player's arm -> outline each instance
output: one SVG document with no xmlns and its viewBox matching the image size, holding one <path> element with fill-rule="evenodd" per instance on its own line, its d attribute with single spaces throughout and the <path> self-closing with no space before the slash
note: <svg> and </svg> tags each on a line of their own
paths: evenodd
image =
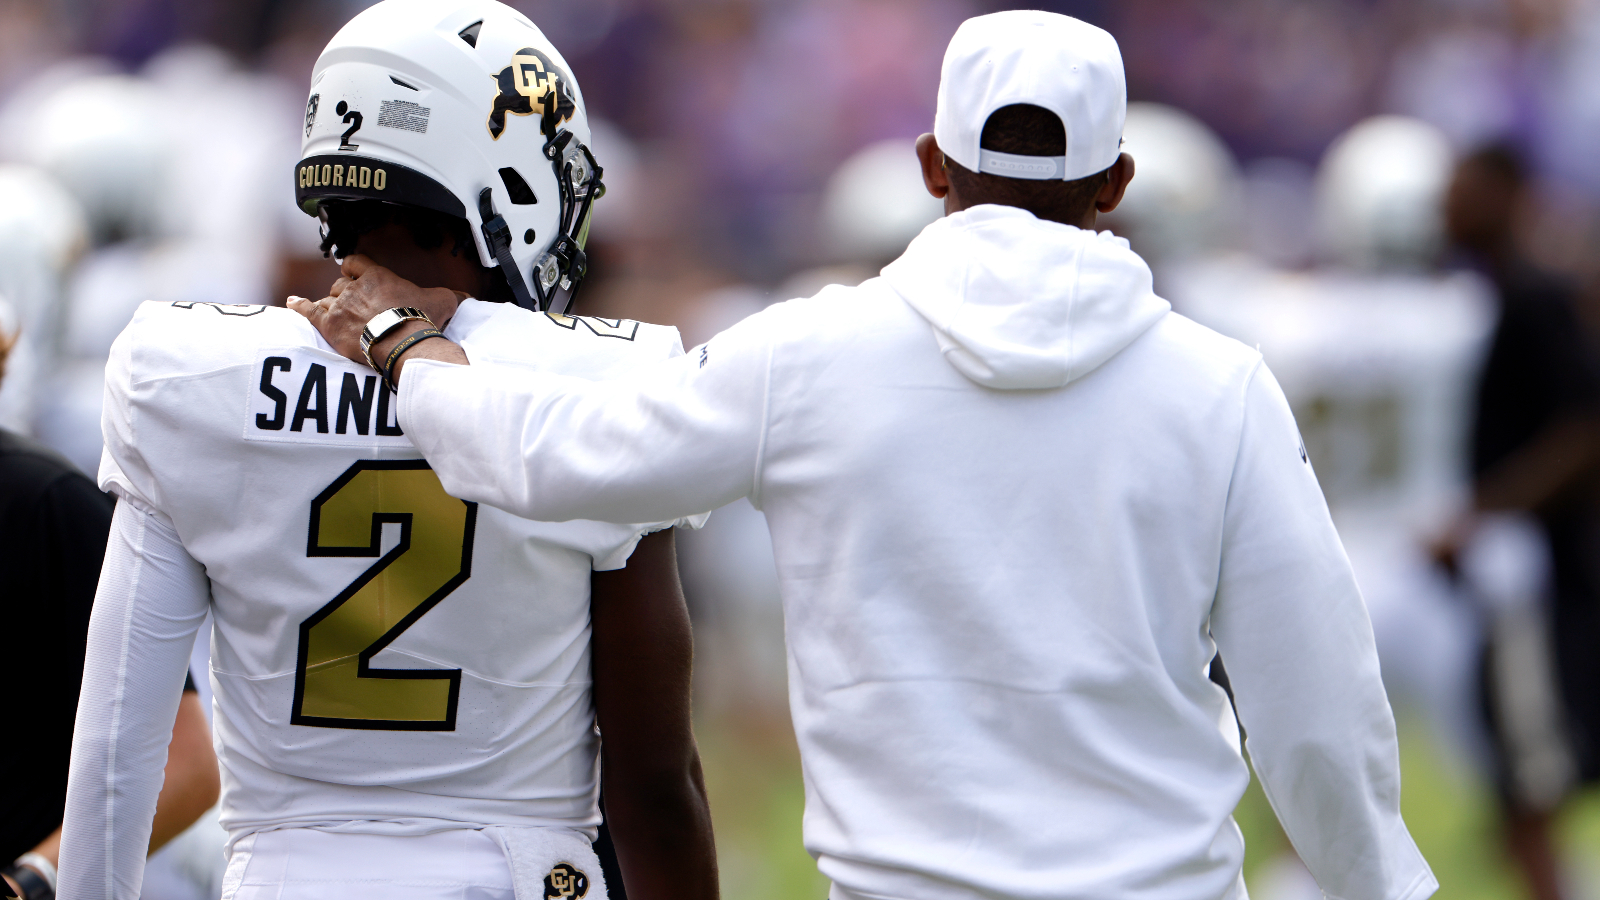
<svg viewBox="0 0 1600 900">
<path fill-rule="evenodd" d="M 467 365 L 460 348 L 440 338 L 425 340 L 404 357 L 398 396 L 400 423 L 452 496 L 485 503 L 536 521 L 591 519 L 623 523 L 669 521 L 714 509 L 754 491 L 766 428 L 772 321 L 762 312 L 716 336 L 699 352 L 644 367 L 619 380 L 597 382 L 548 373 L 509 372 L 491 364 Z M 344 287 L 336 298 L 290 304 L 307 316 L 340 353 L 365 362 L 358 343 L 361 317 L 404 304 L 453 308 L 453 294 L 424 290 L 355 255 L 346 260 Z M 374 343 L 375 358 L 395 341 Z"/>
<path fill-rule="evenodd" d="M 670 521 L 716 508 L 753 492 L 761 464 L 766 411 L 765 353 L 741 352 L 737 334 L 723 333 L 708 344 L 709 362 L 701 369 L 697 353 L 643 367 L 618 380 L 596 382 L 544 373 L 533 376 L 491 365 L 455 366 L 420 359 L 407 372 L 398 399 L 402 426 L 452 495 L 485 503 L 534 520 L 592 519 L 620 523 Z"/>
<path fill-rule="evenodd" d="M 220 773 L 204 711 L 197 691 L 185 690 L 182 694 L 171 735 L 163 779 L 154 814 L 148 852 L 153 853 L 187 829 L 217 802 L 220 790 Z"/>
<path fill-rule="evenodd" d="M 1370 622 L 1350 566 L 1313 473 L 1302 453 L 1298 431 L 1278 384 L 1263 365 L 1246 388 L 1242 431 L 1224 518 L 1222 560 L 1210 627 L 1226 666 L 1254 768 L 1290 840 L 1327 896 L 1369 900 L 1421 900 L 1438 886 L 1401 819 L 1398 747 L 1394 722 L 1382 681 Z"/>
<path fill-rule="evenodd" d="M 138 900 L 146 855 L 152 843 L 153 824 L 194 637 L 209 607 L 209 583 L 201 566 L 186 552 L 171 525 L 159 515 L 119 501 L 113 520 L 89 628 L 83 684 L 75 724 L 62 844 L 58 895 L 65 900 Z"/>
<path fill-rule="evenodd" d="M 701 899 L 718 897 L 717 869 L 710 815 L 692 723 L 690 707 L 692 632 L 677 572 L 673 531 L 669 529 L 643 537 L 624 569 L 592 575 L 592 644 L 595 707 L 602 738 L 602 769 L 607 819 L 629 897 L 634 900 Z"/>
</svg>

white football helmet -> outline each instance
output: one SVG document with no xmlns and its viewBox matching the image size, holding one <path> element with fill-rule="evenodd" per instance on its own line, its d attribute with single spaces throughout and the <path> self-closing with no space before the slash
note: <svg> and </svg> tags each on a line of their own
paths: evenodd
<svg viewBox="0 0 1600 900">
<path fill-rule="evenodd" d="M 565 313 L 588 268 L 584 249 L 592 204 L 603 192 L 581 91 L 560 54 L 528 17 L 495 0 L 384 0 L 354 17 L 328 44 L 315 66 L 305 114 L 302 158 L 295 171 L 297 203 L 309 215 L 321 215 L 324 200 L 376 200 L 427 208 L 469 221 L 483 266 L 500 267 L 519 306 Z"/>
<path fill-rule="evenodd" d="M 74 196 L 43 171 L 26 166 L 0 165 L 0 294 L 7 296 L 26 325 L 33 326 L 35 318 L 58 301 L 64 279 L 89 245 L 89 232 L 86 218 Z"/>
<path fill-rule="evenodd" d="M 1358 269 L 1417 269 L 1430 267 L 1444 244 L 1442 206 L 1453 168 L 1453 152 L 1443 131 L 1421 120 L 1398 116 L 1378 116 L 1361 122 L 1334 141 L 1321 162 L 1317 176 L 1318 224 L 1326 248 L 1337 261 Z"/>
<path fill-rule="evenodd" d="M 1231 151 L 1218 135 L 1193 115 L 1169 106 L 1148 102 L 1129 103 L 1124 128 L 1124 150 L 1134 158 L 1137 172 L 1117 210 L 1104 217 L 1105 226 L 1128 238 L 1136 251 L 1155 264 L 1169 263 L 1220 249 L 1231 241 L 1239 194 L 1240 171 Z"/>
<path fill-rule="evenodd" d="M 161 236 L 164 210 L 171 205 L 173 140 L 165 125 L 173 118 L 171 105 L 158 88 L 141 79 L 122 74 L 87 74 L 88 66 L 76 71 L 67 68 L 60 77 L 32 87 L 17 107 L 6 112 L 12 154 L 18 161 L 41 168 L 75 197 L 97 242 Z"/>
<path fill-rule="evenodd" d="M 889 139 L 872 144 L 849 157 L 832 175 L 823 196 L 821 214 L 823 243 L 835 258 L 878 266 L 899 256 L 923 228 L 943 215 L 943 204 L 926 191 L 913 139 Z"/>
</svg>

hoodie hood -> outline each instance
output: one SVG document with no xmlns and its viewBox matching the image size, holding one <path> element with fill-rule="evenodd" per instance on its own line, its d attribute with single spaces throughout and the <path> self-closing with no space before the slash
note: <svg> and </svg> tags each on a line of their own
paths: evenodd
<svg viewBox="0 0 1600 900">
<path fill-rule="evenodd" d="M 1151 270 L 1124 239 L 1039 219 L 1023 209 L 982 204 L 927 225 L 902 256 L 881 271 L 885 282 L 932 326 L 945 359 L 963 375 L 982 386 L 999 389 L 1040 389 L 1061 387 L 1089 373 L 1125 348 L 1170 310 L 1170 304 L 1154 294 Z"/>
</svg>

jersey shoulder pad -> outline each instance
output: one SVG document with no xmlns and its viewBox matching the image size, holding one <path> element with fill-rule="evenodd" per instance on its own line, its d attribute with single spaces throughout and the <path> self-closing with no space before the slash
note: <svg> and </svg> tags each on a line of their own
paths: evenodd
<svg viewBox="0 0 1600 900">
<path fill-rule="evenodd" d="M 112 359 L 134 384 L 149 380 L 201 374 L 240 365 L 251 365 L 260 346 L 317 345 L 316 331 L 304 317 L 287 309 L 255 305 L 236 305 L 186 301 L 174 302 L 143 302 L 112 348 Z"/>
<path fill-rule="evenodd" d="M 677 328 L 628 320 L 536 313 L 508 304 L 470 300 L 463 303 L 449 329 L 458 338 L 470 356 L 592 379 L 612 377 L 644 365 L 683 354 Z"/>
</svg>

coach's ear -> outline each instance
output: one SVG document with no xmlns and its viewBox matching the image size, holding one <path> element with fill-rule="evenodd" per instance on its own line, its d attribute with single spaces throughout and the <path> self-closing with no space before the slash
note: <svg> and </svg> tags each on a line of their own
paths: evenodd
<svg viewBox="0 0 1600 900">
<path fill-rule="evenodd" d="M 950 183 L 944 163 L 944 154 L 940 149 L 933 134 L 923 134 L 916 141 L 915 148 L 921 166 L 925 187 L 934 198 L 944 200 L 950 192 Z"/>
<path fill-rule="evenodd" d="M 1135 165 L 1133 157 L 1126 153 L 1122 153 L 1110 169 L 1107 181 L 1096 196 L 1095 205 L 1096 212 L 1101 214 L 1113 212 L 1122 202 L 1125 192 L 1135 173 Z"/>
</svg>

